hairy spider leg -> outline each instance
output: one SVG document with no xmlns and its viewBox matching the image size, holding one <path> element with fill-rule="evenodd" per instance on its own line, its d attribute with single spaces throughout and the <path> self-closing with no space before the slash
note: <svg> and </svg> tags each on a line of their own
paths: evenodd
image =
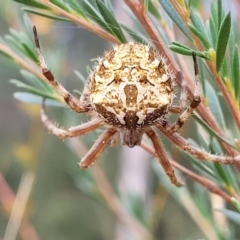
<svg viewBox="0 0 240 240">
<path fill-rule="evenodd" d="M 173 184 L 179 187 L 183 185 L 177 178 L 174 172 L 174 170 L 170 162 L 162 144 L 159 138 L 155 132 L 149 126 L 146 130 L 146 133 L 152 142 L 155 150 L 156 155 L 165 172 L 168 176 Z"/>
<path fill-rule="evenodd" d="M 97 159 L 102 152 L 106 147 L 109 141 L 110 141 L 117 131 L 115 128 L 108 128 L 101 134 L 93 145 L 87 153 L 82 159 L 79 164 L 81 168 L 86 168 L 90 167 L 93 163 L 95 163 Z"/>
<path fill-rule="evenodd" d="M 179 133 L 169 133 L 165 131 L 165 126 L 160 125 L 162 124 L 157 124 L 156 127 L 169 139 L 181 149 L 187 152 L 193 156 L 201 160 L 222 164 L 234 164 L 238 161 L 240 161 L 240 155 L 234 156 L 235 157 L 229 156 L 224 156 L 214 155 L 207 152 L 203 150 L 200 150 L 193 146 L 191 146 L 189 142 L 178 134 Z"/>
<path fill-rule="evenodd" d="M 80 136 L 87 133 L 92 131 L 95 130 L 105 124 L 104 123 L 101 119 L 94 119 L 86 123 L 73 127 L 69 128 L 66 130 L 58 127 L 51 121 L 49 119 L 45 112 L 44 105 L 41 110 L 41 119 L 46 128 L 48 129 L 50 133 L 56 135 L 57 137 L 65 139 L 66 138 L 70 138 Z"/>
<path fill-rule="evenodd" d="M 180 115 L 178 119 L 173 125 L 169 125 L 166 129 L 167 132 L 172 133 L 173 133 L 179 130 L 183 125 L 189 117 L 196 107 L 200 104 L 201 100 L 201 90 L 199 74 L 198 66 L 195 52 L 192 53 L 192 54 L 194 66 L 195 80 L 195 89 L 193 99 L 189 107 Z M 176 112 L 180 110 L 173 106 L 171 110 L 171 106 L 169 109 L 169 111 L 174 112 L 174 111 Z M 181 96 L 181 98 L 184 98 L 184 96 Z M 177 109 L 174 109 L 175 108 Z"/>
<path fill-rule="evenodd" d="M 40 46 L 39 40 L 36 27 L 34 26 L 33 25 L 33 30 L 36 48 L 40 65 L 43 74 L 48 81 L 50 85 L 54 87 L 58 93 L 62 96 L 65 102 L 75 111 L 79 113 L 88 112 L 90 108 L 89 107 L 88 105 L 84 104 L 66 90 L 54 77 L 52 73 L 47 67 L 47 65 L 42 53 Z"/>
<path fill-rule="evenodd" d="M 187 102 L 187 98 L 186 85 L 186 81 L 184 80 L 183 79 L 182 73 L 180 72 L 178 72 L 178 75 L 182 76 L 180 78 L 182 79 L 181 84 L 181 91 L 179 105 L 180 106 L 174 105 L 169 106 L 169 112 L 177 114 L 175 113 L 182 113 L 182 111 L 186 108 Z"/>
</svg>

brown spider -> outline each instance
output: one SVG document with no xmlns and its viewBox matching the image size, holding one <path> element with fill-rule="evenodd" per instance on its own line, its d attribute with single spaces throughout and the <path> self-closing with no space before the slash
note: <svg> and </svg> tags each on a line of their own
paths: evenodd
<svg viewBox="0 0 240 240">
<path fill-rule="evenodd" d="M 120 137 L 122 144 L 132 148 L 136 145 L 141 145 L 142 137 L 144 133 L 149 137 L 153 144 L 157 158 L 173 184 L 180 187 L 182 184 L 176 177 L 163 146 L 153 128 L 156 127 L 160 130 L 173 142 L 181 148 L 200 159 L 221 163 L 232 164 L 239 160 L 240 156 L 232 157 L 216 156 L 195 148 L 189 144 L 186 140 L 177 134 L 176 132 L 184 123 L 201 101 L 200 92 L 200 85 L 196 57 L 195 53 L 192 54 L 193 58 L 195 75 L 195 92 L 191 104 L 187 108 L 180 103 L 180 107 L 172 105 L 174 94 L 174 76 L 169 70 L 164 58 L 151 49 L 150 47 L 139 43 L 126 43 L 115 47 L 102 58 L 86 83 L 80 99 L 76 98 L 57 82 L 49 69 L 48 69 L 41 51 L 36 28 L 34 25 L 33 29 L 36 47 L 40 64 L 43 74 L 49 82 L 63 98 L 70 108 L 79 113 L 88 113 L 93 116 L 92 120 L 86 123 L 65 130 L 58 127 L 49 120 L 45 112 L 43 106 L 41 113 L 42 121 L 49 131 L 61 138 L 67 138 L 79 136 L 94 130 L 106 124 L 108 128 L 103 132 L 80 163 L 80 168 L 86 168 L 95 162 L 110 140 L 114 140 Z M 181 113 L 177 121 L 172 125 L 164 118 L 170 113 Z M 185 102 L 184 97 L 181 97 L 181 102 Z"/>
</svg>

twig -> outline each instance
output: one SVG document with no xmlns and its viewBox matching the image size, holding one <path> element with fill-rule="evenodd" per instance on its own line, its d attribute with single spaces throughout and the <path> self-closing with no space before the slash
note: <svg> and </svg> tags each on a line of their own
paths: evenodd
<svg viewBox="0 0 240 240">
<path fill-rule="evenodd" d="M 230 203 L 232 203 L 231 198 L 231 196 L 226 193 L 218 187 L 215 183 L 208 179 L 198 175 L 195 173 L 184 167 L 175 161 L 174 160 L 170 160 L 171 164 L 177 169 L 179 170 L 190 178 L 207 188 L 208 190 L 209 191 L 216 194 L 220 196 L 224 199 Z M 150 146 L 144 143 L 142 143 L 141 146 L 147 151 L 154 156 L 156 156 L 154 149 Z"/>
<path fill-rule="evenodd" d="M 96 166 L 93 169 L 94 174 L 98 188 L 100 192 L 105 199 L 105 200 L 110 208 L 116 215 L 122 223 L 126 225 L 133 233 L 135 235 L 136 239 L 146 239 L 148 240 L 153 239 L 150 232 L 146 230 L 143 226 L 130 215 L 122 205 L 115 193 L 114 193 L 112 188 L 104 173 L 103 172 L 100 167 Z"/>
<path fill-rule="evenodd" d="M 104 198 L 109 207 L 115 214 L 124 225 L 139 239 L 145 239 L 149 240 L 154 238 L 153 237 L 149 231 L 135 219 L 127 212 L 114 192 L 108 180 L 105 176 L 105 175 L 101 169 L 96 163 L 92 168 L 93 170 L 93 174 L 100 193 Z M 78 139 L 74 138 L 76 139 L 68 139 L 76 153 L 79 157 L 80 158 L 87 153 L 87 150 L 83 143 Z"/>
<path fill-rule="evenodd" d="M 38 78 L 45 82 L 45 83 L 49 83 L 48 82 L 41 72 L 36 69 L 30 66 L 33 64 L 31 64 L 25 60 L 21 57 L 14 53 L 9 47 L 5 45 L 0 43 L 0 51 L 4 53 L 10 57 L 11 57 L 14 62 L 19 66 L 23 68 L 34 75 Z"/>
<path fill-rule="evenodd" d="M 116 44 L 119 44 L 120 42 L 117 38 L 105 31 L 101 28 L 89 21 L 86 21 L 85 19 L 78 15 L 76 16 L 60 8 L 51 2 L 47 0 L 43 0 L 44 4 L 49 7 L 56 12 L 56 13 L 69 19 L 73 22 L 84 27 L 94 33 L 107 40 Z"/>
<path fill-rule="evenodd" d="M 12 210 L 11 216 L 9 222 L 7 229 L 5 233 L 4 240 L 16 239 L 16 235 L 19 228 L 19 232 L 23 240 L 38 240 L 39 238 L 34 228 L 28 221 L 26 217 L 23 217 L 24 210 L 30 193 L 34 178 L 34 175 L 31 173 L 26 174 L 23 178 L 21 183 L 19 189 L 17 196 L 15 198 L 15 195 L 6 182 L 4 178 L 0 172 L 0 200 L 2 204 L 6 211 L 6 212 L 10 212 Z M 13 204 L 13 209 L 12 207 Z M 21 222 L 21 227 L 20 225 Z"/>
</svg>

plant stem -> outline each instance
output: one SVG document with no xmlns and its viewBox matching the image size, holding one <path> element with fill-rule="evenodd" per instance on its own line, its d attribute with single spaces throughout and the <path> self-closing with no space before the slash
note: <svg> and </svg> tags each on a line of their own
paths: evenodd
<svg viewBox="0 0 240 240">
<path fill-rule="evenodd" d="M 210 180 L 199 175 L 184 167 L 175 161 L 171 159 L 170 160 L 171 164 L 177 169 L 186 175 L 190 178 L 207 188 L 209 192 L 216 194 L 220 196 L 224 199 L 230 203 L 232 203 L 231 198 L 232 197 L 218 187 L 215 183 Z M 142 147 L 152 155 L 156 157 L 156 155 L 154 149 L 150 146 L 145 143 L 142 143 L 141 146 Z"/>
</svg>

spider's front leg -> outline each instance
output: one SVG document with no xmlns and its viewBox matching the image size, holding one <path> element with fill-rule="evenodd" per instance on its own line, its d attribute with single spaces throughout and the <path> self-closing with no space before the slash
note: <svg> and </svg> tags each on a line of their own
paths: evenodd
<svg viewBox="0 0 240 240">
<path fill-rule="evenodd" d="M 200 103 L 201 101 L 201 88 L 200 83 L 198 66 L 195 52 L 192 53 L 192 54 L 194 66 L 195 80 L 195 90 L 194 94 L 193 99 L 190 105 L 180 116 L 176 122 L 172 125 L 167 127 L 166 130 L 167 132 L 172 133 L 173 133 L 179 130 L 183 125 L 194 110 Z M 170 106 L 169 111 L 172 112 L 176 112 L 180 110 L 178 109 L 174 109 L 177 107 L 173 106 L 172 109 Z"/>
<path fill-rule="evenodd" d="M 46 63 L 41 50 L 38 36 L 36 27 L 34 25 L 33 30 L 36 48 L 38 56 L 41 69 L 43 74 L 48 81 L 50 85 L 54 87 L 58 93 L 62 96 L 65 102 L 75 111 L 79 113 L 86 112 L 88 112 L 90 108 L 85 103 L 80 101 L 66 90 L 54 77 L 52 73 L 47 67 Z"/>
<path fill-rule="evenodd" d="M 89 151 L 87 153 L 83 158 L 79 164 L 81 168 L 87 168 L 93 164 L 97 159 L 107 145 L 108 143 L 117 132 L 117 130 L 113 128 L 109 128 L 105 130 L 96 141 Z"/>
<path fill-rule="evenodd" d="M 151 128 L 147 128 L 146 131 L 147 136 L 150 138 L 153 144 L 155 151 L 157 157 L 165 172 L 168 176 L 173 184 L 179 187 L 183 185 L 177 178 L 174 172 L 174 170 L 170 162 L 162 144 L 157 135 Z"/>
</svg>

